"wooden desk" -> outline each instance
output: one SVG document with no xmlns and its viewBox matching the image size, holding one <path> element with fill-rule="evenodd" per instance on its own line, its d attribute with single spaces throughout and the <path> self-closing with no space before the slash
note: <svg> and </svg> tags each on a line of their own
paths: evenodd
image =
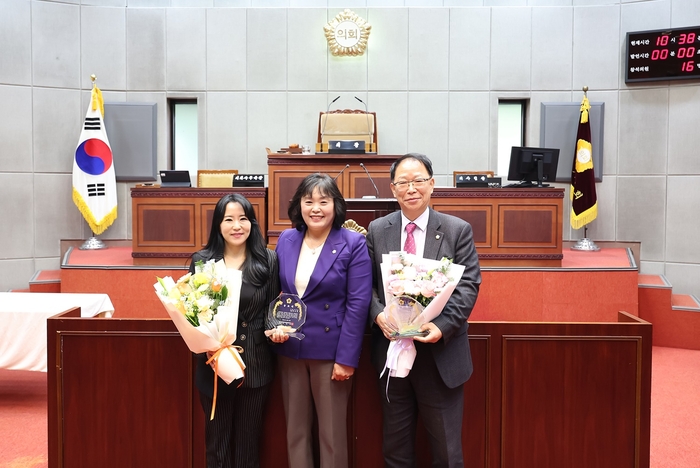
<svg viewBox="0 0 700 468">
<path fill-rule="evenodd" d="M 131 189 L 132 207 L 132 256 L 136 265 L 170 265 L 174 262 L 179 265 L 194 252 L 204 247 L 208 239 L 214 209 L 219 199 L 225 195 L 234 192 L 245 196 L 253 205 L 262 233 L 266 233 L 266 188 L 152 188 L 136 187 Z"/>
<path fill-rule="evenodd" d="M 561 267 L 562 253 L 563 205 L 564 189 L 554 188 L 532 189 L 515 189 L 511 188 L 491 189 L 481 189 L 435 188 L 430 205 L 437 211 L 453 215 L 465 220 L 471 224 L 481 266 Z"/>
<path fill-rule="evenodd" d="M 261 230 L 273 247 L 281 232 L 291 227 L 287 212 L 289 203 L 299 183 L 309 174 L 320 171 L 335 177 L 341 191 L 348 201 L 348 216 L 366 228 L 371 220 L 370 211 L 377 212 L 377 203 L 382 205 L 380 216 L 399 208 L 391 193 L 389 167 L 398 156 L 370 155 L 324 155 L 268 154 L 269 188 L 233 188 L 229 189 L 185 188 L 132 188 L 132 238 L 134 263 L 141 265 L 181 265 L 184 259 L 204 246 L 208 238 L 213 210 L 220 197 L 227 193 L 238 192 L 247 197 L 254 206 Z M 462 218 L 472 225 L 477 252 L 482 266 L 536 267 L 560 267 L 562 258 L 563 199 L 565 190 L 556 188 L 526 189 L 436 188 L 431 199 L 431 208 Z M 379 199 L 361 199 L 366 195 L 375 195 L 379 192 Z M 364 165 L 371 176 L 371 181 L 360 163 Z"/>
<path fill-rule="evenodd" d="M 561 267 L 562 252 L 563 204 L 564 188 L 527 189 L 435 188 L 430 205 L 435 210 L 462 218 L 473 226 L 474 238 L 481 266 L 522 266 Z M 335 177 L 339 188 L 347 199 L 360 199 L 365 195 L 376 195 L 375 188 L 360 163 L 366 167 L 378 189 L 380 198 L 392 199 L 389 169 L 398 156 L 394 155 L 306 155 L 269 153 L 268 158 L 269 191 L 268 226 L 267 236 L 269 244 L 275 245 L 281 232 L 291 226 L 287 213 L 289 202 L 302 179 L 310 173 L 323 172 Z"/>
</svg>

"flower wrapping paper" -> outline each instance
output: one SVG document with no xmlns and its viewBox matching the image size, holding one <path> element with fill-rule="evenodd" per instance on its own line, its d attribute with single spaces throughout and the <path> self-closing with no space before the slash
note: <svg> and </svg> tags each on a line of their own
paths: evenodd
<svg viewBox="0 0 700 468">
<path fill-rule="evenodd" d="M 214 264 L 214 275 L 225 280 L 229 293 L 224 305 L 219 306 L 211 322 L 200 320 L 200 325 L 196 327 L 185 317 L 180 301 L 167 294 L 177 285 L 175 281 L 170 277 L 163 278 L 164 288 L 160 281 L 153 285 L 158 297 L 168 313 L 184 341 L 190 350 L 195 353 L 216 352 L 224 348 L 218 355 L 218 376 L 228 384 L 244 376 L 245 365 L 234 347 L 230 347 L 236 339 L 238 316 L 238 308 L 242 278 L 242 272 L 238 270 L 227 270 L 223 261 L 221 260 Z"/>
<path fill-rule="evenodd" d="M 431 284 L 421 286 L 418 281 L 412 281 L 423 273 L 440 268 L 444 263 L 439 260 L 422 258 L 405 252 L 391 252 L 383 255 L 380 267 L 385 294 L 385 304 L 389 304 L 395 297 L 404 296 L 415 297 L 423 292 L 429 295 L 429 301 L 420 314 L 413 321 L 408 328 L 400 331 L 418 330 L 421 326 L 439 316 L 461 278 L 465 267 L 451 262 L 443 279 L 446 283 L 438 288 L 433 288 Z M 409 374 L 416 355 L 416 350 L 411 337 L 405 337 L 391 341 L 387 353 L 387 358 L 382 375 L 388 368 L 390 377 L 405 378 Z M 409 266 L 406 276 L 401 281 L 405 284 L 390 284 L 397 279 L 391 271 L 396 269 L 397 259 L 401 259 L 403 266 Z"/>
</svg>

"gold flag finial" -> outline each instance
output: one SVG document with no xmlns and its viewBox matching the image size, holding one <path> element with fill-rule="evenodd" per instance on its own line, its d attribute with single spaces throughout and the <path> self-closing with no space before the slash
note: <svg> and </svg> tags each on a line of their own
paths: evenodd
<svg viewBox="0 0 700 468">
<path fill-rule="evenodd" d="M 589 111 L 591 107 L 587 95 L 588 87 L 584 85 L 583 89 L 584 95 L 581 103 L 580 110 L 581 113 L 580 118 L 580 123 L 587 123 L 589 118 Z"/>
<path fill-rule="evenodd" d="M 102 116 L 104 117 L 104 102 L 101 91 L 96 85 L 96 74 L 91 74 L 90 76 L 92 83 L 91 101 L 93 110 L 97 110 L 99 108 Z"/>
</svg>

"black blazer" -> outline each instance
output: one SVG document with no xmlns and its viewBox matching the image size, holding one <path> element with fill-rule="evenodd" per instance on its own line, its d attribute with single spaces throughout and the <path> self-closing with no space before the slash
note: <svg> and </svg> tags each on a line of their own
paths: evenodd
<svg viewBox="0 0 700 468">
<path fill-rule="evenodd" d="M 270 383 L 274 376 L 274 359 L 267 339 L 264 334 L 265 328 L 265 318 L 268 310 L 268 306 L 280 293 L 277 254 L 267 248 L 268 261 L 270 265 L 270 272 L 269 279 L 262 287 L 257 289 L 251 301 L 244 310 L 239 310 L 239 314 L 236 340 L 233 344 L 244 349 L 241 356 L 246 366 L 242 387 L 249 388 L 256 388 Z M 206 353 L 196 355 L 197 363 L 195 374 L 195 382 L 199 391 L 209 397 L 213 397 L 213 385 L 214 373 L 212 368 L 206 364 Z M 233 394 L 241 381 L 235 381 L 228 385 L 219 377 L 217 395 Z M 194 273 L 194 265 L 198 260 L 207 261 L 211 259 L 204 257 L 201 251 L 194 254 L 190 266 L 190 271 Z M 221 260 L 222 256 L 213 257 L 216 261 Z"/>
</svg>

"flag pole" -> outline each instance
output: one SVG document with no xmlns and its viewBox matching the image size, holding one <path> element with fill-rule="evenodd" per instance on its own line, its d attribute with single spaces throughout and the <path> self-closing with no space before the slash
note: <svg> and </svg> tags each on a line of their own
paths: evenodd
<svg viewBox="0 0 700 468">
<path fill-rule="evenodd" d="M 93 232 L 90 238 L 89 238 L 78 248 L 81 250 L 98 250 L 107 248 L 105 244 L 101 240 L 97 238 Z M 92 73 L 90 77 L 92 82 L 92 89 L 94 89 L 96 85 L 95 80 L 96 82 L 96 75 Z"/>
<path fill-rule="evenodd" d="M 586 251 L 598 251 L 601 249 L 592 240 L 587 237 L 587 224 L 583 226 L 584 228 L 584 237 L 578 240 L 575 245 L 571 246 L 571 250 Z M 588 85 L 582 88 L 584 94 L 584 98 L 587 98 Z"/>
</svg>

